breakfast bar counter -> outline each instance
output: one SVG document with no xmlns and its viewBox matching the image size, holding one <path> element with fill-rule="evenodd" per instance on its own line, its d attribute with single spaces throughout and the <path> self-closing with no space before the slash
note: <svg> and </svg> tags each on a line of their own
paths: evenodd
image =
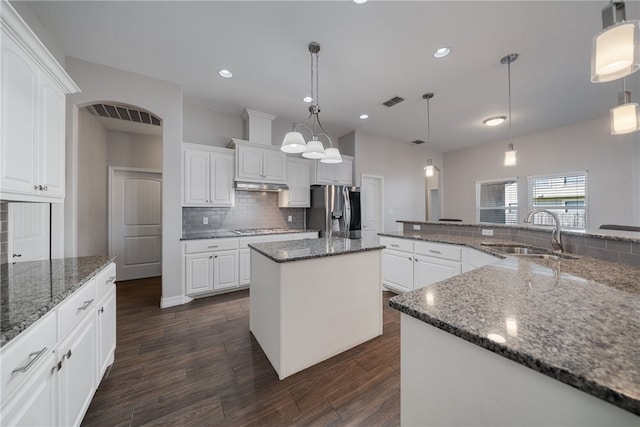
<svg viewBox="0 0 640 427">
<path fill-rule="evenodd" d="M 362 241 L 339 238 L 321 238 L 290 241 L 251 244 L 250 329 L 281 379 L 293 374 L 382 334 L 382 303 L 380 257 L 383 245 L 367 246 Z"/>
</svg>

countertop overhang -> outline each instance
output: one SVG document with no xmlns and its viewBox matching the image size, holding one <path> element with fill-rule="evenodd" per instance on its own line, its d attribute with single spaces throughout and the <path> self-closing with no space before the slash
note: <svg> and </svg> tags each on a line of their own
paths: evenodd
<svg viewBox="0 0 640 427">
<path fill-rule="evenodd" d="M 291 241 L 259 243 L 247 245 L 251 248 L 275 262 L 280 263 L 304 260 L 362 252 L 385 249 L 383 245 L 368 245 L 361 239 L 349 239 L 343 238 L 331 237 L 327 238 L 306 239 Z"/>
<path fill-rule="evenodd" d="M 584 256 L 573 259 L 535 259 L 504 255 L 494 263 L 391 299 L 389 305 L 398 310 L 562 382 L 600 398 L 640 416 L 640 268 Z M 385 236 L 463 245 L 498 255 L 489 248 L 481 244 L 485 239 L 446 235 L 424 235 L 396 232 L 379 234 Z"/>
</svg>

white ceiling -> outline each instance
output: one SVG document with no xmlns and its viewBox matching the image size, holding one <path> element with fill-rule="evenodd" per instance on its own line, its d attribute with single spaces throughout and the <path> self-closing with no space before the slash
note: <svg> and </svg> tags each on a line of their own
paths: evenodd
<svg viewBox="0 0 640 427">
<path fill-rule="evenodd" d="M 508 52 L 521 54 L 512 67 L 513 138 L 522 134 L 579 122 L 607 115 L 621 89 L 620 81 L 598 84 L 590 83 L 590 51 L 593 36 L 602 29 L 600 12 L 608 1 L 513 1 L 509 2 L 459 1 L 371 1 L 361 6 L 347 1 L 249 1 L 29 2 L 30 7 L 66 55 L 182 84 L 185 102 L 239 116 L 245 107 L 293 120 L 307 116 L 307 106 L 300 99 L 309 93 L 310 61 L 307 46 L 312 40 L 322 44 L 319 61 L 321 118 L 334 138 L 356 128 L 402 141 L 426 138 L 425 92 L 436 92 L 431 102 L 432 143 L 436 149 L 447 151 L 508 137 L 506 124 L 491 129 L 482 124 L 482 119 L 507 113 L 507 66 L 499 63 Z M 639 1 L 627 1 L 627 18 L 640 18 Z M 431 53 L 440 46 L 452 47 L 452 55 L 438 61 Z M 389 110 L 380 103 L 396 95 L 407 99 Z M 233 79 L 221 79 L 216 73 L 226 67 L 234 73 Z M 634 100 L 638 98 L 639 72 L 631 80 Z M 371 117 L 364 122 L 357 117 L 364 112 Z"/>
</svg>

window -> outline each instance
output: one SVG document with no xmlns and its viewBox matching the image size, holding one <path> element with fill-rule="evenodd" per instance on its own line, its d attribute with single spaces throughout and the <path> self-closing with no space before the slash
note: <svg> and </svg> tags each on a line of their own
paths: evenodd
<svg viewBox="0 0 640 427">
<path fill-rule="evenodd" d="M 518 203 L 517 180 L 515 178 L 506 180 L 476 182 L 476 221 L 482 223 L 513 224 L 518 224 Z"/>
<path fill-rule="evenodd" d="M 553 175 L 529 177 L 529 203 L 532 208 L 541 208 L 549 210 L 555 213 L 559 216 L 562 228 L 580 231 L 586 230 L 587 216 L 587 195 L 586 191 L 587 181 L 587 172 L 582 172 Z M 542 214 L 533 216 L 533 225 L 555 225 L 552 216 Z"/>
</svg>

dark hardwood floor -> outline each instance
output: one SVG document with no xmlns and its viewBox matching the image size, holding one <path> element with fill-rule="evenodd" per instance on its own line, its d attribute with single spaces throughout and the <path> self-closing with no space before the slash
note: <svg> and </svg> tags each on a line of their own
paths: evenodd
<svg viewBox="0 0 640 427">
<path fill-rule="evenodd" d="M 399 312 L 389 308 L 387 302 L 392 293 L 384 293 L 384 334 L 357 347 L 280 381 L 260 347 L 249 331 L 249 290 L 196 300 L 186 305 L 164 309 L 159 308 L 161 290 L 160 277 L 117 283 L 117 347 L 114 365 L 98 389 L 83 421 L 84 426 L 194 425 L 267 426 L 307 425 L 324 426 L 352 425 L 373 426 L 399 426 L 400 412 L 400 363 Z"/>
</svg>

